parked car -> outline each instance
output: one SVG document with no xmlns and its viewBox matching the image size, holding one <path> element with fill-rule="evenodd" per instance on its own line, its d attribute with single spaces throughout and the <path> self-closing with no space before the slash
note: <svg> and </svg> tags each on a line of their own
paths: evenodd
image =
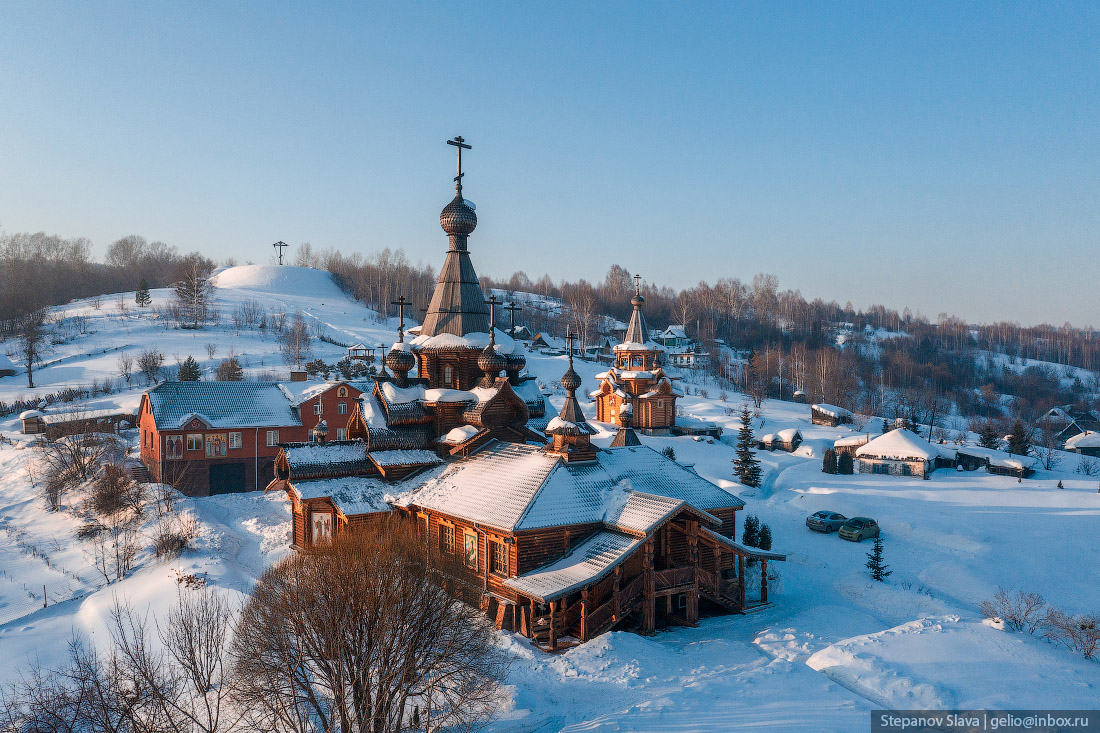
<svg viewBox="0 0 1100 733">
<path fill-rule="evenodd" d="M 827 533 L 836 531 L 848 520 L 845 516 L 835 512 L 822 510 L 814 513 L 806 518 L 806 525 L 809 529 L 820 532 Z"/>
<path fill-rule="evenodd" d="M 879 536 L 880 530 L 877 522 L 873 519 L 865 517 L 853 517 L 845 522 L 838 531 L 838 536 L 843 539 L 852 541 L 859 542 L 867 538 L 875 538 Z"/>
</svg>

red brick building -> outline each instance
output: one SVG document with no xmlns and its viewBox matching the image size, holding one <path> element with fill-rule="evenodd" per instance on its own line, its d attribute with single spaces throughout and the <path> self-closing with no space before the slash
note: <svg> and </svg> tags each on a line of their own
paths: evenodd
<svg viewBox="0 0 1100 733">
<path fill-rule="evenodd" d="M 199 496 L 263 489 L 274 477 L 274 462 L 282 443 L 308 441 L 310 430 L 324 419 L 332 436 L 340 439 L 366 385 L 346 382 L 306 382 L 277 383 L 201 382 L 164 382 L 143 394 L 138 413 L 142 461 L 154 480 L 173 484 L 189 495 Z"/>
</svg>

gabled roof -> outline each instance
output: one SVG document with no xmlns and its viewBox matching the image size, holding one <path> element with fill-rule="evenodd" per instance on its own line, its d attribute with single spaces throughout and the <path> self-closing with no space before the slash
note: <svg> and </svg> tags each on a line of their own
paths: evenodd
<svg viewBox="0 0 1100 733">
<path fill-rule="evenodd" d="M 876 438 L 856 450 L 856 456 L 863 458 L 875 458 L 887 460 L 932 460 L 940 454 L 927 440 L 904 428 L 898 428 Z"/>
<path fill-rule="evenodd" d="M 626 447 L 600 451 L 595 462 L 567 463 L 535 446 L 494 442 L 476 454 L 449 465 L 443 473 L 398 500 L 405 506 L 415 505 L 507 531 L 514 531 L 576 524 L 615 523 L 634 492 L 687 503 L 697 510 L 744 506 L 742 501 L 689 469 L 646 447 Z"/>
<path fill-rule="evenodd" d="M 297 479 L 309 478 L 321 476 L 354 475 L 369 470 L 370 464 L 367 459 L 366 447 L 362 441 L 336 441 L 322 444 L 312 443 L 299 443 L 287 445 L 282 449 L 288 463 L 291 477 Z"/>
<path fill-rule="evenodd" d="M 286 395 L 277 384 L 260 382 L 163 382 L 147 392 L 157 429 L 181 429 L 191 416 L 198 416 L 212 428 L 269 427 L 301 426 L 301 422 L 294 412 Z"/>
<path fill-rule="evenodd" d="M 1079 448 L 1093 448 L 1100 447 L 1100 433 L 1087 431 L 1069 438 L 1066 442 L 1065 446 L 1067 450 Z"/>
</svg>

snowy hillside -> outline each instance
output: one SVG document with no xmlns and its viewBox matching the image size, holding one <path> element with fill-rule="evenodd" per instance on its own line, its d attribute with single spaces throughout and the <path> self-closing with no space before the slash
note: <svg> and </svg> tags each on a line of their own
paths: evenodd
<svg viewBox="0 0 1100 733">
<path fill-rule="evenodd" d="M 706 398 L 691 384 L 691 394 L 681 400 L 684 414 L 724 426 L 722 441 L 641 436 L 654 449 L 674 448 L 676 459 L 746 500 L 744 513 L 758 515 L 773 530 L 774 548 L 787 554 L 772 590 L 775 606 L 751 615 L 705 618 L 697 628 L 676 628 L 647 638 L 617 631 L 556 656 L 540 652 L 517 634 L 499 633 L 499 643 L 513 658 L 505 700 L 491 731 L 754 730 L 866 730 L 869 710 L 878 707 L 1094 708 L 1100 696 L 1100 665 L 1037 637 L 1006 631 L 982 619 L 977 606 L 1002 587 L 1042 593 L 1049 602 L 1071 613 L 1100 613 L 1099 477 L 1074 472 L 1078 457 L 1065 455 L 1057 471 L 1040 471 L 1031 479 L 939 470 L 929 480 L 873 475 L 822 474 L 822 452 L 851 430 L 810 425 L 808 405 L 768 400 L 754 425 L 757 435 L 797 427 L 806 439 L 794 454 L 758 452 L 766 473 L 760 489 L 745 488 L 731 478 L 738 410 L 745 397 L 731 392 L 723 402 L 712 385 Z M 33 484 L 32 451 L 11 418 L 3 418 L 0 429 L 15 445 L 0 444 L 0 655 L 0 683 L 9 680 L 33 657 L 47 664 L 59 661 L 72 634 L 102 640 L 111 599 L 122 596 L 161 615 L 175 599 L 178 577 L 196 574 L 239 599 L 268 564 L 288 554 L 289 509 L 282 497 L 250 494 L 183 500 L 178 510 L 198 517 L 201 531 L 193 549 L 171 562 L 158 561 L 145 544 L 130 577 L 105 586 L 89 563 L 86 544 L 73 536 L 80 521 L 69 512 L 48 513 Z M 38 377 L 43 391 L 117 375 L 117 353 L 155 346 L 172 359 L 192 355 L 208 370 L 232 351 L 253 374 L 282 366 L 272 334 L 234 327 L 229 313 L 251 300 L 270 313 L 300 310 L 338 342 L 391 343 L 394 328 L 339 291 L 326 273 L 306 269 L 250 266 L 226 269 L 215 276 L 222 324 L 196 332 L 167 328 L 126 294 L 127 310 L 121 313 L 110 296 L 97 309 L 86 300 L 59 309 L 66 318 L 86 317 L 87 330 L 56 346 Z M 883 529 L 886 562 L 893 572 L 886 583 L 873 582 L 865 569 L 868 547 L 808 531 L 804 517 L 821 509 L 876 518 Z M 530 352 L 527 368 L 552 390 L 566 368 L 566 358 Z M 28 394 L 23 375 L 0 379 L 0 400 Z M 585 395 L 604 366 L 577 361 Z M 317 355 L 334 362 L 345 350 L 333 344 L 315 343 Z M 136 403 L 141 387 L 98 401 Z M 606 446 L 613 432 L 605 425 L 593 442 Z M 51 605 L 42 609 L 41 586 L 46 584 Z M 563 392 L 550 398 L 556 410 L 563 402 Z M 154 300 L 168 299 L 168 291 L 154 291 Z M 592 419 L 595 405 L 582 403 Z"/>
<path fill-rule="evenodd" d="M 35 390 L 27 389 L 25 373 L 0 378 L 0 401 L 10 402 L 50 393 L 65 387 L 86 387 L 94 380 L 120 380 L 119 357 L 124 354 L 136 358 L 145 348 L 155 348 L 165 355 L 165 368 L 173 368 L 189 355 L 197 359 L 205 375 L 212 375 L 221 360 L 235 354 L 248 375 L 257 376 L 273 370 L 285 379 L 287 368 L 280 357 L 274 327 L 260 328 L 258 323 L 236 327 L 233 314 L 241 309 L 264 314 L 269 322 L 282 313 L 291 316 L 300 310 L 314 332 L 341 344 L 391 344 L 395 338 L 396 318 L 379 323 L 378 315 L 341 291 L 327 272 L 291 266 L 248 265 L 221 269 L 212 276 L 214 306 L 219 312 L 219 324 L 195 330 L 181 330 L 158 316 L 158 308 L 175 297 L 170 289 L 151 290 L 153 302 L 145 308 L 136 307 L 133 292 L 102 296 L 96 309 L 96 299 L 83 299 L 52 309 L 63 342 L 51 346 L 41 367 L 35 369 Z M 146 380 L 135 374 L 128 390 L 92 401 L 88 407 L 136 407 Z M 346 354 L 345 347 L 313 339 L 313 354 L 331 364 Z M 0 433 L 15 432 L 18 423 L 15 416 L 0 416 Z M 0 342 L 0 353 L 16 351 L 15 342 Z"/>
</svg>

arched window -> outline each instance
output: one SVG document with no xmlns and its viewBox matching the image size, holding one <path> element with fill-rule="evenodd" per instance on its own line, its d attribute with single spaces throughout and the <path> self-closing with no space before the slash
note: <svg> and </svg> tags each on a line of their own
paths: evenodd
<svg viewBox="0 0 1100 733">
<path fill-rule="evenodd" d="M 444 383 L 448 385 L 452 385 L 453 374 L 453 370 L 452 366 L 444 366 Z"/>
</svg>

